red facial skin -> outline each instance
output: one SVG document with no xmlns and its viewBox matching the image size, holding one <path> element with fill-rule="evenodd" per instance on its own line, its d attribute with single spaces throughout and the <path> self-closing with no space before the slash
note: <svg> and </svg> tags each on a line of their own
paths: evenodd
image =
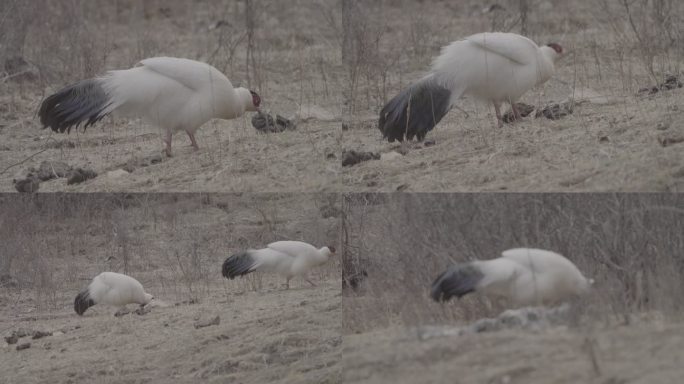
<svg viewBox="0 0 684 384">
<path fill-rule="evenodd" d="M 557 54 L 561 54 L 563 53 L 563 49 L 559 44 L 555 43 L 550 43 L 546 45 L 548 46 L 555 50 Z"/>
<path fill-rule="evenodd" d="M 259 108 L 261 101 L 261 99 L 259 95 L 255 92 L 250 90 L 251 96 L 252 94 L 253 105 L 257 108 Z"/>
</svg>

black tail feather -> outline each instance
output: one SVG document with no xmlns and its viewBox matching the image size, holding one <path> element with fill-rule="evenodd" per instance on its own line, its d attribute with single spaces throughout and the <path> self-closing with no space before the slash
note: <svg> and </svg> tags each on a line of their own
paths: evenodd
<svg viewBox="0 0 684 384">
<path fill-rule="evenodd" d="M 450 101 L 451 91 L 440 85 L 433 78 L 428 77 L 405 89 L 387 103 L 381 111 L 379 121 L 379 128 L 385 138 L 390 142 L 408 140 L 412 140 L 414 136 L 421 142 L 428 132 L 436 126 L 451 108 Z"/>
<path fill-rule="evenodd" d="M 88 79 L 68 86 L 48 97 L 43 101 L 38 112 L 43 128 L 50 127 L 53 131 L 61 133 L 65 132 L 69 133 L 72 127 L 78 127 L 81 123 L 85 122 L 84 129 L 100 120 L 108 114 L 102 112 L 108 108 L 111 103 L 99 79 Z"/>
<path fill-rule="evenodd" d="M 443 273 L 433 282 L 431 290 L 431 296 L 433 300 L 440 302 L 448 301 L 454 296 L 459 298 L 469 293 L 474 291 L 477 285 L 484 275 L 480 270 L 471 264 L 456 264 Z"/>
<path fill-rule="evenodd" d="M 239 276 L 245 275 L 251 272 L 250 268 L 254 266 L 255 261 L 250 255 L 248 251 L 244 251 L 233 255 L 226 259 L 223 264 L 222 269 L 222 275 L 226 278 L 233 279 Z"/>
<path fill-rule="evenodd" d="M 88 308 L 93 306 L 96 304 L 89 294 L 89 290 L 85 289 L 78 294 L 75 299 L 74 304 L 74 308 L 75 312 L 79 315 L 83 315 L 83 314 Z"/>
</svg>

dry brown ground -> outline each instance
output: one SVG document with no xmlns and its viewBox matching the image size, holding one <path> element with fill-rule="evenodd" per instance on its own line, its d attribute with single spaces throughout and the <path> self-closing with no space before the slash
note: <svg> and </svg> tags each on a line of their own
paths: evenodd
<svg viewBox="0 0 684 384">
<path fill-rule="evenodd" d="M 569 53 L 557 66 L 557 73 L 546 85 L 525 95 L 523 101 L 536 105 L 559 102 L 573 96 L 578 103 L 572 115 L 556 121 L 528 118 L 519 123 L 497 129 L 492 107 L 466 99 L 459 105 L 467 114 L 454 108 L 426 138 L 436 140 L 436 146 L 407 145 L 408 154 L 390 160 L 370 161 L 342 170 L 343 186 L 348 191 L 548 191 L 682 191 L 684 187 L 684 157 L 681 143 L 663 147 L 658 139 L 669 136 L 683 138 L 684 88 L 648 97 L 636 97 L 637 89 L 654 83 L 641 59 L 646 51 L 630 28 L 625 12 L 618 1 L 609 1 L 610 11 L 603 11 L 603 0 L 566 2 L 556 1 L 529 1 L 528 36 L 540 44 L 557 40 Z M 430 0 L 386 2 L 362 5 L 370 20 L 366 29 L 364 60 L 355 68 L 360 74 L 351 102 L 345 105 L 345 116 L 352 122 L 344 137 L 344 148 L 385 153 L 396 150 L 398 145 L 383 141 L 377 127 L 378 112 L 386 101 L 411 82 L 422 77 L 441 47 L 458 38 L 482 31 L 503 30 L 517 18 L 518 1 L 500 1 L 509 11 L 482 14 L 483 2 L 448 2 Z M 684 61 L 682 45 L 675 39 L 671 46 L 655 53 L 654 74 L 678 73 Z M 656 29 L 660 24 L 649 19 L 652 8 L 640 11 L 635 8 L 645 2 L 632 3 L 641 38 L 663 44 L 667 39 L 662 31 Z M 583 89 L 589 89 L 595 97 L 582 101 Z M 681 14 L 681 2 L 670 2 L 678 10 Z M 677 25 L 674 34 L 681 34 L 682 26 Z M 520 33 L 519 24 L 511 30 Z"/>
<path fill-rule="evenodd" d="M 501 383 L 671 383 L 678 382 L 684 373 L 681 350 L 684 346 L 684 326 L 680 323 L 664 322 L 612 327 L 598 327 L 590 331 L 559 327 L 536 332 L 510 330 L 493 333 L 437 338 L 424 341 L 419 340 L 413 328 L 396 327 L 343 337 L 344 383 Z"/>
<path fill-rule="evenodd" d="M 267 275 L 255 275 L 229 282 L 220 275 L 221 262 L 231 253 L 249 246 L 258 247 L 277 239 L 300 239 L 315 243 L 335 244 L 338 231 L 337 219 L 322 215 L 332 202 L 326 196 L 148 195 L 45 195 L 24 199 L 8 194 L 2 202 L 4 224 L 11 221 L 14 226 L 2 225 L 5 248 L 14 255 L 10 269 L 2 269 L 15 284 L 0 291 L 0 335 L 7 336 L 20 329 L 60 332 L 38 340 L 22 339 L 18 343 L 31 342 L 31 348 L 19 351 L 2 341 L 0 364 L 4 383 L 44 382 L 49 383 L 102 382 L 155 383 L 177 382 L 308 383 L 338 383 L 341 379 L 341 302 L 339 259 L 335 259 L 311 272 L 316 288 L 299 279 L 292 280 L 291 290 L 282 290 L 283 279 Z M 164 305 L 153 306 L 147 315 L 130 314 L 120 318 L 113 317 L 115 308 L 95 305 L 80 318 L 73 312 L 73 298 L 93 276 L 104 270 L 125 272 L 137 278 Z M 219 315 L 221 324 L 195 330 L 195 321 L 210 319 Z M 9 254 L 3 253 L 3 268 Z"/>
<path fill-rule="evenodd" d="M 24 177 L 28 167 L 37 167 L 43 160 L 60 160 L 73 166 L 93 168 L 101 176 L 82 184 L 69 186 L 64 179 L 41 183 L 41 191 L 215 191 L 230 192 L 331 191 L 339 189 L 339 158 L 328 158 L 329 154 L 339 154 L 341 137 L 339 109 L 340 55 L 334 1 L 256 1 L 255 64 L 250 66 L 249 83 L 246 66 L 244 2 L 168 2 L 148 1 L 149 7 L 143 8 L 140 2 L 83 1 L 72 4 L 61 3 L 28 12 L 36 20 L 30 27 L 24 54 L 27 60 L 38 67 L 43 78 L 21 84 L 8 80 L 0 82 L 0 173 L 15 163 L 27 161 L 0 174 L 0 191 L 14 191 L 12 179 Z M 252 112 L 237 120 L 208 122 L 198 133 L 199 151 L 194 153 L 185 134 L 174 136 L 174 157 L 119 178 L 106 177 L 107 172 L 161 153 L 162 144 L 157 129 L 138 120 L 119 120 L 108 118 L 83 132 L 64 135 L 42 130 L 35 114 L 42 98 L 66 84 L 113 69 L 128 68 L 141 59 L 156 56 L 175 56 L 207 61 L 223 71 L 233 83 L 251 87 L 262 95 L 262 109 L 288 117 L 300 116 L 296 131 L 267 135 L 259 134 L 251 125 Z M 222 27 L 211 29 L 219 21 L 225 21 Z"/>
</svg>

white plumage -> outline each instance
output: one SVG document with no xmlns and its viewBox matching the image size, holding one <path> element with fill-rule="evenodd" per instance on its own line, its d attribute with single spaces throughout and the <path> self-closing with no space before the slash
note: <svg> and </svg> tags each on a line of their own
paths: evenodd
<svg viewBox="0 0 684 384">
<path fill-rule="evenodd" d="M 232 119 L 243 115 L 245 111 L 257 111 L 261 101 L 259 95 L 245 88 L 234 88 L 229 79 L 215 68 L 205 63 L 181 58 L 159 57 L 142 60 L 131 69 L 109 71 L 103 76 L 78 82 L 62 89 L 44 100 L 39 111 L 42 124 L 57 132 L 70 132 L 71 128 L 85 122 L 84 129 L 110 113 L 130 117 L 139 117 L 161 129 L 167 155 L 171 155 L 172 134 L 179 131 L 186 131 L 193 147 L 198 148 L 194 135 L 201 126 L 213 118 Z"/>
<path fill-rule="evenodd" d="M 325 263 L 335 252 L 335 248 L 331 246 L 326 246 L 319 249 L 308 243 L 297 241 L 279 241 L 268 244 L 266 248 L 260 249 L 251 249 L 232 255 L 224 261 L 222 269 L 223 276 L 230 279 L 256 271 L 278 273 L 286 278 L 286 285 L 289 289 L 289 282 L 293 277 L 302 276 L 306 281 L 315 286 L 307 277 L 307 272 L 314 267 Z"/>
<path fill-rule="evenodd" d="M 494 104 L 499 126 L 503 124 L 500 107 L 503 102 L 510 102 L 516 119 L 521 117 L 514 104 L 526 92 L 535 86 L 548 80 L 554 73 L 554 63 L 563 53 L 561 46 L 554 43 L 539 47 L 530 39 L 516 34 L 495 32 L 476 34 L 454 42 L 442 49 L 441 55 L 434 60 L 430 73 L 403 91 L 385 105 L 380 114 L 379 128 L 388 141 L 412 139 L 415 135 L 419 141 L 438 123 L 463 94 L 467 94 Z"/>
<path fill-rule="evenodd" d="M 129 304 L 139 304 L 142 306 L 148 304 L 154 297 L 150 294 L 146 293 L 141 283 L 129 276 L 122 274 L 111 272 L 102 272 L 94 278 L 87 288 L 80 292 L 76 297 L 74 303 L 74 308 L 77 314 L 82 315 L 90 307 L 97 304 L 103 304 L 123 308 Z"/>
<path fill-rule="evenodd" d="M 448 301 L 452 296 L 460 297 L 473 291 L 506 298 L 517 306 L 556 304 L 586 293 L 594 281 L 585 278 L 573 263 L 561 255 L 550 251 L 527 248 L 505 250 L 500 258 L 489 260 L 478 260 L 454 265 L 436 279 L 432 286 L 431 297 L 437 301 Z"/>
</svg>

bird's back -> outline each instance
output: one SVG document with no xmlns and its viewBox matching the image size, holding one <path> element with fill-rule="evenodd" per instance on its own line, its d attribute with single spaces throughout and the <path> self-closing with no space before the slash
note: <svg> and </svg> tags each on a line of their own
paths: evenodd
<svg viewBox="0 0 684 384">
<path fill-rule="evenodd" d="M 160 57 L 143 60 L 131 69 L 110 71 L 103 77 L 105 88 L 109 94 L 116 96 L 112 106 L 120 116 L 143 117 L 147 122 L 172 131 L 185 130 L 193 131 L 212 118 L 234 115 L 236 111 L 243 109 L 231 83 L 222 73 L 210 65 L 192 60 L 179 58 Z"/>
<path fill-rule="evenodd" d="M 140 282 L 129 276 L 112 272 L 103 272 L 94 278 L 89 287 L 90 294 L 96 302 L 101 302 L 113 305 L 121 305 L 134 302 L 144 295 L 144 290 Z"/>
<path fill-rule="evenodd" d="M 551 74 L 547 69 L 549 63 L 553 70 L 553 63 L 540 62 L 547 59 L 542 57 L 536 44 L 527 38 L 519 35 L 508 33 L 484 33 L 470 36 L 464 39 L 456 41 L 443 48 L 442 53 L 433 63 L 433 71 L 440 82 L 446 85 L 453 90 L 458 90 L 457 95 L 464 93 L 486 100 L 503 101 L 516 100 L 535 85 L 547 79 Z"/>
<path fill-rule="evenodd" d="M 561 301 L 571 295 L 581 293 L 582 289 L 587 285 L 587 281 L 577 267 L 565 257 L 554 252 L 540 249 L 518 248 L 502 252 L 502 258 L 513 261 L 524 267 L 524 273 L 519 276 L 515 289 L 515 300 L 522 304 L 533 304 L 538 301 L 543 303 Z"/>
</svg>

